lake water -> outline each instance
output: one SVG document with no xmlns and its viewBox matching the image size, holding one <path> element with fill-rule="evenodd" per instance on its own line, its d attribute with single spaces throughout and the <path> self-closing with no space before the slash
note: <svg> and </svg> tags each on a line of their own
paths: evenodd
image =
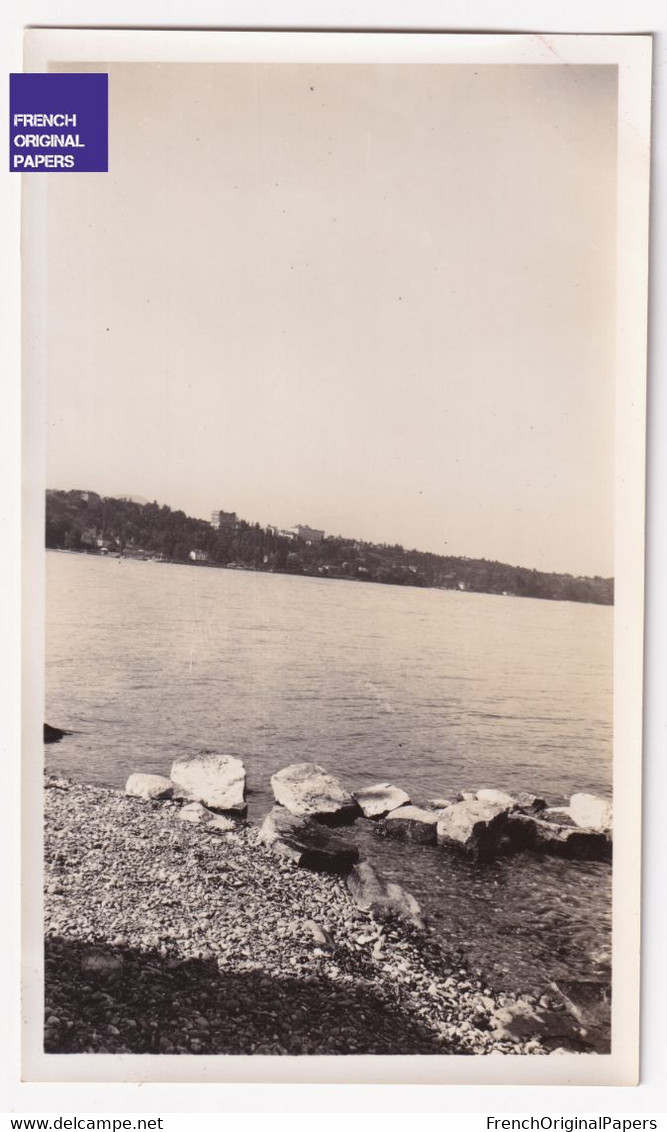
<svg viewBox="0 0 667 1132">
<path fill-rule="evenodd" d="M 208 747 L 243 758 L 248 772 L 251 820 L 257 820 L 271 806 L 270 775 L 291 762 L 315 761 L 340 776 L 348 789 L 388 779 L 418 800 L 483 787 L 533 791 L 556 803 L 578 790 L 611 795 L 612 715 L 612 610 L 607 607 L 133 561 L 51 552 L 47 553 L 47 722 L 75 732 L 46 750 L 48 769 L 84 781 L 121 786 L 134 769 L 167 774 L 174 757 Z M 602 864 L 522 857 L 478 867 L 437 849 L 383 841 L 362 821 L 352 830 L 368 857 L 414 892 L 447 944 L 461 944 L 497 987 L 537 992 L 554 979 L 605 978 L 609 975 L 610 868 Z"/>
</svg>

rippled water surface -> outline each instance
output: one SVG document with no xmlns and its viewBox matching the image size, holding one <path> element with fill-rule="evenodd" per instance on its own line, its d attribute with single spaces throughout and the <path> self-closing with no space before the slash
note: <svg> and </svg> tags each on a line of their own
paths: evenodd
<svg viewBox="0 0 667 1132">
<path fill-rule="evenodd" d="M 131 561 L 52 552 L 47 554 L 47 721 L 75 733 L 46 750 L 49 768 L 84 781 L 122 786 L 133 769 L 168 774 L 174 756 L 207 747 L 243 757 L 250 778 L 250 818 L 259 818 L 271 805 L 269 775 L 292 761 L 316 761 L 340 776 L 349 788 L 390 779 L 417 800 L 485 786 L 542 793 L 554 803 L 579 790 L 611 795 L 612 610 L 604 607 Z M 522 857 L 479 868 L 436 849 L 380 841 L 366 822 L 353 829 L 365 852 L 415 893 L 448 942 L 462 944 L 498 986 L 540 991 L 553 979 L 602 977 L 609 973 L 610 871 L 606 865 Z"/>
</svg>

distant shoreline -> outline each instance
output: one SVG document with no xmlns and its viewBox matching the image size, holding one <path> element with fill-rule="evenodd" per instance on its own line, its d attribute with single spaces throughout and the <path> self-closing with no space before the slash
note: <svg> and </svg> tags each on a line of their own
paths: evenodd
<svg viewBox="0 0 667 1132">
<path fill-rule="evenodd" d="M 104 554 L 90 550 L 46 546 L 46 552 L 120 561 L 141 562 L 145 564 L 169 565 L 220 570 L 228 570 L 253 574 L 269 574 L 280 576 L 319 580 L 348 582 L 366 585 L 386 586 L 392 584 L 370 579 L 340 575 L 324 575 L 310 572 L 301 574 L 297 574 L 290 570 L 266 569 L 238 564 L 226 564 L 211 562 L 191 561 L 114 553 Z M 613 608 L 613 602 L 599 601 L 585 601 L 573 599 L 542 597 L 530 594 L 519 594 L 489 590 L 474 590 L 432 585 L 418 586 L 403 586 L 394 583 L 395 588 L 436 590 L 440 592 L 549 601 L 561 604 L 584 605 L 592 605 Z"/>
<path fill-rule="evenodd" d="M 399 544 L 371 543 L 300 525 L 286 531 L 237 518 L 236 512 L 216 512 L 209 523 L 156 503 L 140 503 L 128 498 L 103 497 L 90 491 L 48 489 L 46 495 L 45 544 L 49 548 L 187 564 L 206 565 L 263 572 L 379 583 L 386 585 L 518 596 L 591 604 L 613 605 L 614 579 L 544 571 L 481 558 L 470 558 L 405 548 Z"/>
</svg>

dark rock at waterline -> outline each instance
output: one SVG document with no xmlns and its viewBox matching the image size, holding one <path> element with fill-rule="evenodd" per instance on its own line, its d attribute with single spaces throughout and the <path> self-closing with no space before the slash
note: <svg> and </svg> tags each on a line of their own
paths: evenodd
<svg viewBox="0 0 667 1132">
<path fill-rule="evenodd" d="M 362 861 L 354 866 L 348 876 L 346 883 L 353 901 L 360 910 L 371 914 L 378 919 L 397 918 L 408 921 L 419 927 L 424 927 L 424 922 L 420 906 L 415 898 L 398 884 L 385 881 L 369 863 Z"/>
<path fill-rule="evenodd" d="M 503 802 L 482 801 L 478 799 L 470 799 L 459 802 L 440 813 L 437 825 L 437 840 L 439 845 L 457 850 L 477 860 L 490 860 L 495 856 L 501 843 L 508 818 L 508 806 Z"/>
<path fill-rule="evenodd" d="M 178 820 L 195 824 L 202 824 L 209 832 L 222 833 L 234 832 L 237 827 L 237 822 L 228 816 L 218 814 L 197 802 L 192 802 L 182 807 L 178 812 Z"/>
<path fill-rule="evenodd" d="M 349 824 L 362 814 L 356 801 L 336 777 L 317 764 L 304 762 L 287 766 L 272 776 L 271 785 L 276 801 L 294 815 L 313 818 L 327 825 Z"/>
<path fill-rule="evenodd" d="M 505 831 L 514 849 L 528 849 L 570 859 L 606 861 L 611 860 L 612 846 L 609 837 L 602 832 L 555 824 L 530 815 L 515 813 L 508 817 Z"/>
<path fill-rule="evenodd" d="M 542 813 L 547 807 L 547 801 L 543 798 L 528 792 L 519 792 L 516 797 L 517 808 L 523 812 L 536 813 Z"/>
<path fill-rule="evenodd" d="M 65 736 L 72 733 L 69 731 L 52 726 L 47 723 L 44 723 L 43 728 L 43 739 L 44 743 L 55 743 L 60 741 Z"/>
<path fill-rule="evenodd" d="M 312 818 L 292 814 L 282 806 L 275 806 L 267 815 L 259 832 L 259 841 L 277 854 L 285 857 L 303 867 L 316 871 L 345 875 L 360 858 L 356 845 L 332 833 Z"/>
<path fill-rule="evenodd" d="M 444 810 L 455 803 L 450 799 L 447 799 L 443 797 L 436 797 L 434 798 L 430 798 L 420 803 L 420 806 L 425 809 L 433 811 L 440 810 Z"/>
<path fill-rule="evenodd" d="M 424 809 L 416 806 L 406 805 L 389 813 L 377 826 L 378 832 L 386 836 L 414 841 L 421 844 L 436 844 L 436 829 L 440 812 Z"/>
</svg>

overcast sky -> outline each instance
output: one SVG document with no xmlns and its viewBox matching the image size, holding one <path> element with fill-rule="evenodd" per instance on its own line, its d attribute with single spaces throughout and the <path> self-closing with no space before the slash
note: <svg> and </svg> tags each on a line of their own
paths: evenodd
<svg viewBox="0 0 667 1132">
<path fill-rule="evenodd" d="M 285 527 L 300 522 L 350 536 L 575 573 L 612 573 L 616 68 L 566 65 L 113 65 L 110 69 L 110 173 L 49 177 L 49 486 L 144 496 L 208 519 L 214 507 Z"/>
</svg>

